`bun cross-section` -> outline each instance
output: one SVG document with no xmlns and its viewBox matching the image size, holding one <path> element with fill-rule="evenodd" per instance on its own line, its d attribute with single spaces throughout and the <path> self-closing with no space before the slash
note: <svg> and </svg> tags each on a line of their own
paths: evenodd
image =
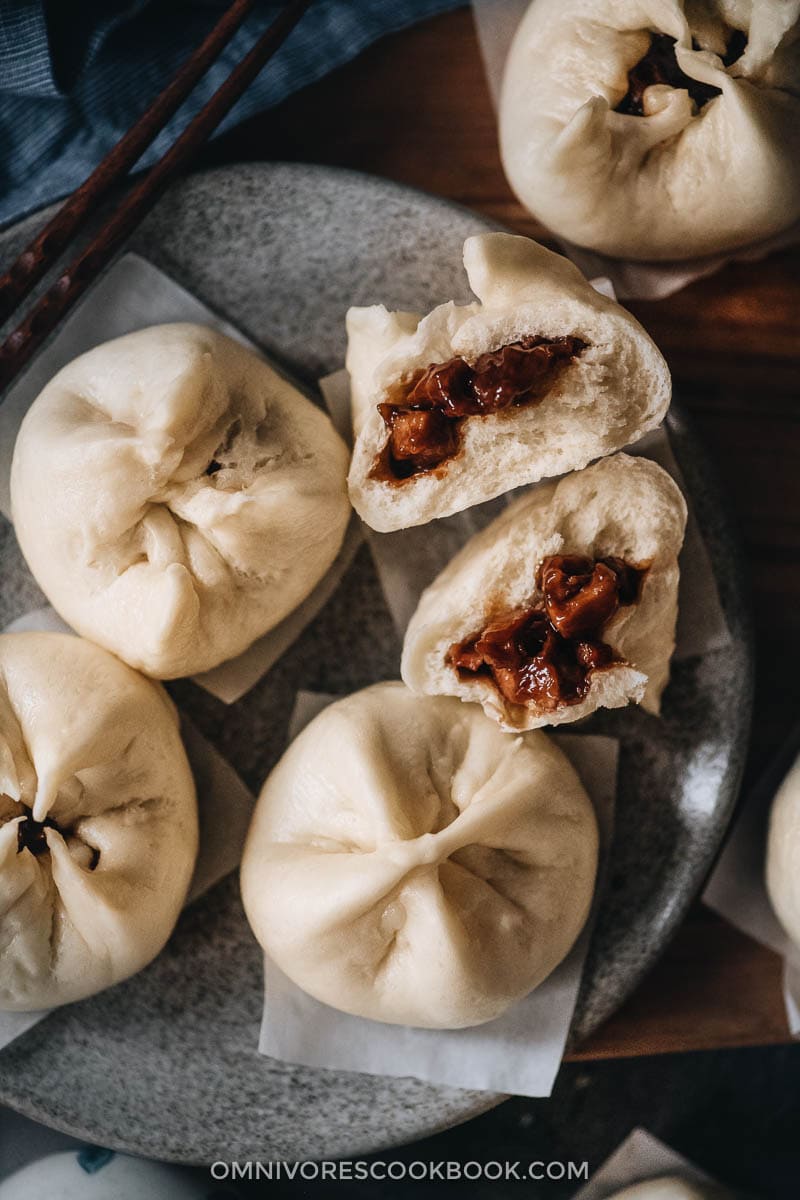
<svg viewBox="0 0 800 1200">
<path fill-rule="evenodd" d="M 509 704 L 536 704 L 542 711 L 580 702 L 589 691 L 593 673 L 620 661 L 614 649 L 603 640 L 605 626 L 619 609 L 636 603 L 645 569 L 633 567 L 619 559 L 594 560 L 588 557 L 555 555 L 543 560 L 538 575 L 539 602 L 522 611 L 497 617 L 480 634 L 450 648 L 447 659 L 465 680 L 480 674 L 490 677 Z"/>
<path fill-rule="evenodd" d="M 452 695 L 478 704 L 506 730 L 523 730 L 577 720 L 600 707 L 618 707 L 633 701 L 656 713 L 668 678 L 677 617 L 678 555 L 684 536 L 686 505 L 672 477 L 650 460 L 618 454 L 524 495 L 466 545 L 423 594 L 404 638 L 402 678 L 416 693 Z"/>
<path fill-rule="evenodd" d="M 500 233 L 471 237 L 464 244 L 464 264 L 477 302 L 468 305 L 442 304 L 426 316 L 389 312 L 381 306 L 351 309 L 348 314 L 348 363 L 355 441 L 348 482 L 351 502 L 368 525 L 383 532 L 424 524 L 495 497 L 518 486 L 580 468 L 637 440 L 661 421 L 670 402 L 671 384 L 666 363 L 650 338 L 629 312 L 591 287 L 572 263 L 527 239 Z"/>
<path fill-rule="evenodd" d="M 577 338 L 546 339 L 529 336 L 517 342 L 479 356 L 472 367 L 460 356 L 441 364 L 433 364 L 397 388 L 390 400 L 379 405 L 379 410 L 390 434 L 370 473 L 370 478 L 399 483 L 413 475 L 440 467 L 460 451 L 460 427 L 467 418 L 503 412 L 512 407 L 520 408 L 541 401 L 564 367 L 587 347 Z"/>
</svg>

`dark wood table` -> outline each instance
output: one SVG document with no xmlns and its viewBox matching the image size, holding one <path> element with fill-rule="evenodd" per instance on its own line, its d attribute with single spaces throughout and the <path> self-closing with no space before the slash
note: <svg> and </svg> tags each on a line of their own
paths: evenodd
<svg viewBox="0 0 800 1200">
<path fill-rule="evenodd" d="M 752 782 L 795 721 L 800 707 L 800 401 L 797 394 L 800 353 L 800 251 L 798 247 L 756 263 L 733 264 L 666 300 L 629 304 L 667 356 L 676 385 L 717 465 L 743 539 L 750 574 L 758 654 L 756 712 L 746 783 Z M 279 159 L 337 164 L 383 175 L 467 205 L 520 232 L 547 240 L 547 232 L 514 200 L 500 167 L 495 124 L 470 11 L 458 10 L 381 41 L 349 65 L 222 138 L 206 154 L 206 163 L 253 159 Z M 781 994 L 781 961 L 698 904 L 661 960 L 625 1006 L 579 1050 L 578 1058 L 610 1058 L 682 1050 L 766 1044 L 788 1040 Z"/>
</svg>

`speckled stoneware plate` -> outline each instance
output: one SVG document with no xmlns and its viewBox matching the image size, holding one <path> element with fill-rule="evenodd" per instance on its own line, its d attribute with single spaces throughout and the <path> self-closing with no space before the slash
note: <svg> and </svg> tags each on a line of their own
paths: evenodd
<svg viewBox="0 0 800 1200">
<path fill-rule="evenodd" d="M 239 1158 L 348 1156 L 423 1136 L 485 1110 L 500 1098 L 415 1082 L 295 1068 L 257 1055 L 262 998 L 260 954 L 240 907 L 236 877 L 230 877 L 185 913 L 164 954 L 139 976 L 90 1000 L 57 1012 L 0 1053 L 0 1100 L 36 1119 L 99 1143 L 162 1159 L 198 1162 Z M 198 174 L 170 192 L 130 243 L 308 381 L 341 366 L 345 349 L 344 315 L 348 305 L 377 302 L 424 311 L 444 299 L 469 299 L 460 261 L 464 236 L 489 228 L 485 220 L 449 204 L 376 178 L 301 165 L 249 165 Z M 593 726 L 622 738 L 616 832 L 606 892 L 594 935 L 573 1028 L 574 1040 L 593 1030 L 622 1002 L 664 946 L 705 876 L 732 811 L 746 745 L 750 703 L 751 657 L 738 556 L 706 462 L 680 415 L 672 414 L 671 435 L 712 559 L 732 638 L 729 648 L 676 664 L 660 722 L 637 710 L 604 714 Z M 398 673 L 400 648 L 367 552 L 363 547 L 338 592 L 299 641 L 251 694 L 229 708 L 187 682 L 171 689 L 256 791 L 281 751 L 296 687 L 342 694 Z M 33 582 L 17 583 L 19 554 L 11 528 L 0 520 L 0 627 L 42 600 Z M 0 264 L 10 262 L 42 219 L 42 214 L 0 235 Z"/>
</svg>

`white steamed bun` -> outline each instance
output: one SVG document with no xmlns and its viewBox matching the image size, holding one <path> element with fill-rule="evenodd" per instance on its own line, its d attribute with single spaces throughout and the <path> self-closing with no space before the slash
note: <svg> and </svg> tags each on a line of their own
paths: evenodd
<svg viewBox="0 0 800 1200">
<path fill-rule="evenodd" d="M 772 905 L 785 931 L 794 944 L 800 949 L 800 758 L 798 758 L 782 783 L 774 798 L 770 818 L 767 852 L 766 874 L 768 891 Z"/>
<path fill-rule="evenodd" d="M 582 246 L 616 256 L 642 260 L 685 259 L 727 251 L 774 235 L 800 219 L 800 0 L 533 0 L 515 35 L 506 66 L 500 102 L 500 140 L 503 163 L 510 182 L 523 204 L 552 231 Z"/>
<path fill-rule="evenodd" d="M 151 676 L 168 679 L 206 670 L 240 653 L 298 606 L 328 569 L 339 550 L 350 512 L 346 491 L 347 450 L 326 416 L 258 356 L 222 333 L 198 325 L 178 324 L 148 328 L 98 346 L 60 370 L 37 398 L 24 419 L 16 444 L 11 475 L 12 511 L 18 539 L 31 571 L 56 610 L 73 628 Z"/>
<path fill-rule="evenodd" d="M 715 1185 L 702 1185 L 675 1175 L 661 1177 L 640 1182 L 613 1193 L 607 1200 L 724 1200 L 721 1192 Z"/>
<path fill-rule="evenodd" d="M 384 1022 L 431 1028 L 458 1028 L 490 1021 L 541 983 L 568 953 L 587 919 L 596 875 L 598 838 L 593 808 L 571 764 L 544 733 L 506 736 L 476 708 L 445 698 L 416 698 L 399 681 L 372 686 L 327 707 L 294 741 L 264 784 L 244 853 L 241 877 L 244 906 L 258 941 L 281 970 L 313 997 L 342 1011 Z"/>
<path fill-rule="evenodd" d="M 38 1011 L 89 996 L 139 971 L 158 954 L 172 931 L 186 897 L 197 853 L 198 831 L 194 783 L 180 737 L 176 712 L 163 690 L 93 644 L 69 634 L 17 633 L 0 636 L 0 1010 Z"/>
</svg>

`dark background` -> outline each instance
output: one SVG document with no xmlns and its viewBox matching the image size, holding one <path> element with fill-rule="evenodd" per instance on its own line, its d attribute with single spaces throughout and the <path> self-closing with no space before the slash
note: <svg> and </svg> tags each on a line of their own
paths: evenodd
<svg viewBox="0 0 800 1200">
<path fill-rule="evenodd" d="M 592 1174 L 634 1128 L 642 1126 L 739 1196 L 767 1200 L 796 1200 L 800 1192 L 800 1044 L 564 1065 L 550 1100 L 511 1099 L 480 1117 L 423 1141 L 365 1156 L 366 1161 L 520 1162 L 522 1171 L 532 1160 L 588 1162 Z M 196 1169 L 197 1178 L 209 1182 L 209 1200 L 318 1197 L 333 1200 L 423 1200 L 444 1195 L 469 1194 L 481 1200 L 527 1197 L 531 1200 L 568 1200 L 583 1184 L 527 1181 L 429 1182 L 267 1182 L 240 1185 L 212 1184 L 207 1169 Z M 8 1146 L 3 1124 L 14 1122 L 14 1138 L 36 1144 L 35 1157 L 79 1144 L 28 1124 L 18 1129 L 15 1121 L 0 1108 L 0 1177 L 32 1156 L 29 1146 Z"/>
</svg>

